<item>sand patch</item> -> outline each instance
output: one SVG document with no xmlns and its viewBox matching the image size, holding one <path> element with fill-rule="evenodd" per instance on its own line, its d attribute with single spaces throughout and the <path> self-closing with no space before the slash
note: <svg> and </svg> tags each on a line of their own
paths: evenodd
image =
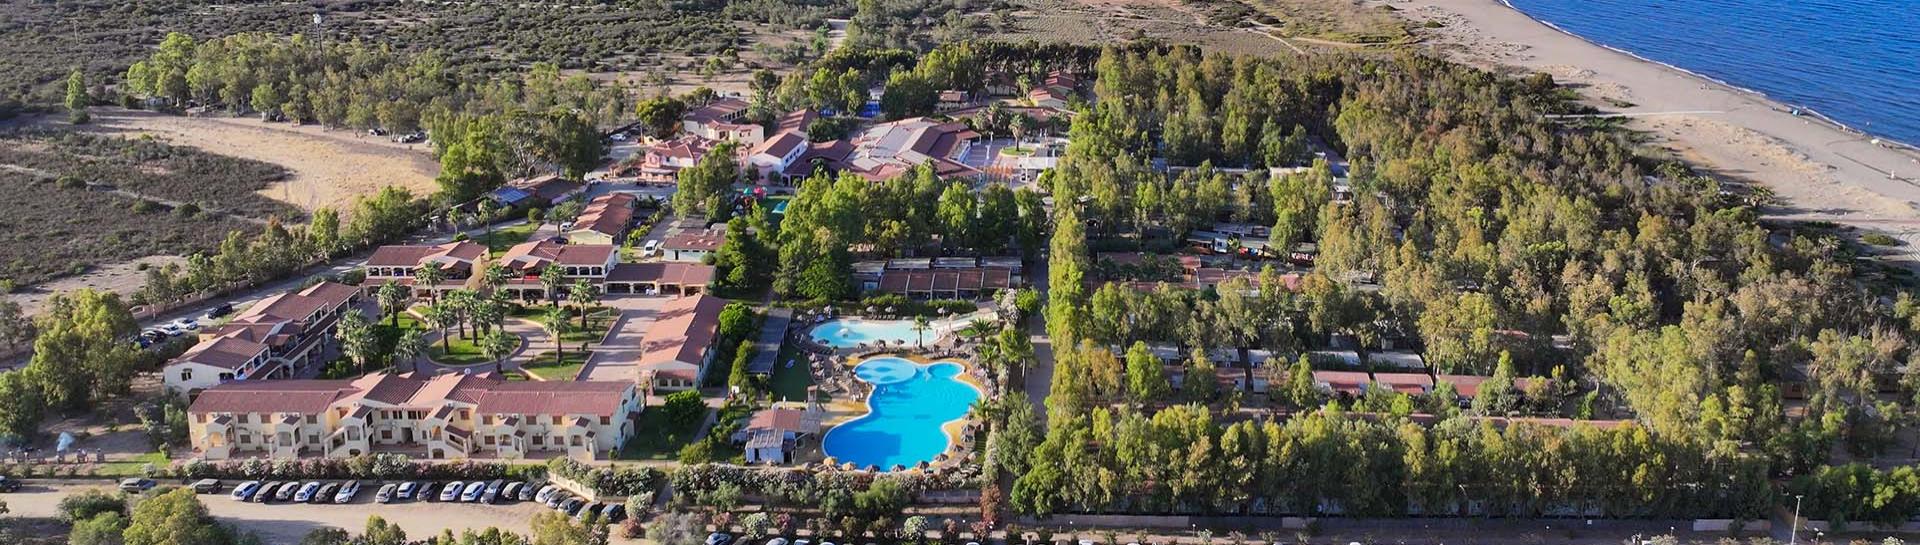
<svg viewBox="0 0 1920 545">
<path fill-rule="evenodd" d="M 187 259 L 179 256 L 159 255 L 139 258 L 132 261 L 94 267 L 84 274 L 59 278 L 35 285 L 22 291 L 5 295 L 7 299 L 19 303 L 28 315 L 39 315 L 52 295 L 87 288 L 114 292 L 128 298 L 145 284 L 146 268 L 163 267 L 172 263 L 184 267 Z"/>
<path fill-rule="evenodd" d="M 93 124 L 77 129 L 93 132 L 150 135 L 173 144 L 191 146 L 213 153 L 282 165 L 293 174 L 258 193 L 310 211 L 324 206 L 340 210 L 348 208 L 356 197 L 373 194 L 390 185 L 405 188 L 422 195 L 436 190 L 433 178 L 439 170 L 427 144 L 396 144 L 383 137 L 368 136 L 355 131 L 330 130 L 315 126 L 296 126 L 286 123 L 267 123 L 251 117 L 185 117 L 138 111 L 112 109 L 95 112 Z"/>
</svg>

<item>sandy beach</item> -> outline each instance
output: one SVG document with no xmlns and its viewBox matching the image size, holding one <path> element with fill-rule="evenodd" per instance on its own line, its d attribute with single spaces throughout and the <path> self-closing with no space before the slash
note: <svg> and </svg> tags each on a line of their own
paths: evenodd
<svg viewBox="0 0 1920 545">
<path fill-rule="evenodd" d="M 1791 108 L 1768 98 L 1592 43 L 1541 23 L 1497 0 L 1392 0 L 1386 3 L 1417 24 L 1437 21 L 1440 27 L 1418 29 L 1426 45 L 1449 58 L 1487 68 L 1550 73 L 1560 82 L 1580 89 L 1602 112 L 1629 116 L 1631 126 L 1655 136 L 1655 142 L 1677 156 L 1726 178 L 1770 187 L 1785 202 L 1765 215 L 1778 220 L 1824 220 L 1892 234 L 1906 241 L 1895 259 L 1912 268 L 1920 265 L 1920 155 L 1806 115 L 1795 116 Z"/>
</svg>

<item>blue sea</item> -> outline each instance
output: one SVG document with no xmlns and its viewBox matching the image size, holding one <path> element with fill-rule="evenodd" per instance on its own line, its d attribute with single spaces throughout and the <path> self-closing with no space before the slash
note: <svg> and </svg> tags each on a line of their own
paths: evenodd
<svg viewBox="0 0 1920 545">
<path fill-rule="evenodd" d="M 1778 101 L 1813 110 L 1855 129 L 1911 144 L 1920 144 L 1920 0 L 1505 0 L 1524 13 L 1589 40 L 1766 95 Z"/>
</svg>

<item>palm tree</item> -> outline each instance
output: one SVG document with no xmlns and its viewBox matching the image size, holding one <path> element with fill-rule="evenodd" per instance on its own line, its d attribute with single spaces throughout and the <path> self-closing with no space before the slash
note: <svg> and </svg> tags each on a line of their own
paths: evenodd
<svg viewBox="0 0 1920 545">
<path fill-rule="evenodd" d="M 484 269 L 482 275 L 482 286 L 490 293 L 498 290 L 508 280 L 509 275 L 505 267 L 497 263 L 489 263 Z"/>
<path fill-rule="evenodd" d="M 568 319 L 565 310 L 556 305 L 548 310 L 543 317 L 543 324 L 545 331 L 553 337 L 555 344 L 555 363 L 557 364 L 564 361 L 564 348 L 562 338 L 569 328 Z"/>
<path fill-rule="evenodd" d="M 917 334 L 919 347 L 924 348 L 924 335 L 926 331 L 933 329 L 928 319 L 923 316 L 916 316 L 913 322 L 912 328 Z"/>
<path fill-rule="evenodd" d="M 397 318 L 404 310 L 411 294 L 407 288 L 395 281 L 388 281 L 377 289 L 376 298 L 383 312 L 390 317 L 390 327 L 398 327 Z"/>
<path fill-rule="evenodd" d="M 421 331 L 417 329 L 409 329 L 396 340 L 393 352 L 395 367 L 398 368 L 400 362 L 406 362 L 408 371 L 417 371 L 417 358 L 425 353 L 428 346 Z"/>
<path fill-rule="evenodd" d="M 455 324 L 457 320 L 456 314 L 444 305 L 437 303 L 430 303 L 422 312 L 423 318 L 430 324 L 437 329 L 443 342 L 442 346 L 443 352 L 450 352 L 450 340 L 447 334 L 447 328 Z"/>
<path fill-rule="evenodd" d="M 372 358 L 377 347 L 371 332 L 371 324 L 359 310 L 353 309 L 343 314 L 335 325 L 335 336 L 339 341 L 342 355 L 355 362 L 361 374 L 365 374 L 367 361 Z"/>
<path fill-rule="evenodd" d="M 519 346 L 520 340 L 516 335 L 500 330 L 486 336 L 482 339 L 481 347 L 485 356 L 494 361 L 496 374 L 503 372 L 503 360 Z"/>
<path fill-rule="evenodd" d="M 469 318 L 473 313 L 474 308 L 478 301 L 476 293 L 470 290 L 462 289 L 448 291 L 442 303 L 453 315 L 454 323 L 461 338 L 468 339 L 474 337 L 468 333 Z"/>
<path fill-rule="evenodd" d="M 550 303 L 557 300 L 557 291 L 564 281 L 564 271 L 559 265 L 549 265 L 540 273 L 539 280 L 544 290 L 545 295 Z"/>
<path fill-rule="evenodd" d="M 437 303 L 439 299 L 439 294 L 436 288 L 438 284 L 446 279 L 446 271 L 439 262 L 429 262 L 414 270 L 415 287 L 428 289 L 433 302 Z"/>
<path fill-rule="evenodd" d="M 478 336 L 491 331 L 500 324 L 504 317 L 504 304 L 495 297 L 476 297 L 472 306 L 470 319 Z"/>
<path fill-rule="evenodd" d="M 971 336 L 975 337 L 976 344 L 986 337 L 993 334 L 997 328 L 995 323 L 989 320 L 981 318 L 970 321 L 968 326 Z"/>
<path fill-rule="evenodd" d="M 587 279 L 581 279 L 576 281 L 570 289 L 568 296 L 568 302 L 576 307 L 580 320 L 580 327 L 583 331 L 588 328 L 587 320 L 588 310 L 597 300 L 597 293 L 594 286 Z"/>
</svg>

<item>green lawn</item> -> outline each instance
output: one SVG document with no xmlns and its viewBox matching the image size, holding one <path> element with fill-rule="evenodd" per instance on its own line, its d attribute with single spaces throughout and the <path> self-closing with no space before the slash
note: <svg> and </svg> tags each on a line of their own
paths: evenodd
<svg viewBox="0 0 1920 545">
<path fill-rule="evenodd" d="M 783 343 L 775 363 L 769 387 L 772 393 L 781 400 L 804 401 L 807 389 L 812 383 L 811 375 L 803 352 L 796 349 L 789 343 Z M 791 369 L 785 366 L 789 360 L 799 360 Z"/>
<path fill-rule="evenodd" d="M 465 339 L 460 338 L 456 329 L 449 329 L 446 341 L 435 340 L 428 351 L 430 359 L 438 363 L 453 365 L 473 365 L 492 362 L 476 342 L 479 338 Z"/>
<path fill-rule="evenodd" d="M 526 242 L 532 235 L 538 226 L 529 222 L 517 225 L 494 229 L 489 233 L 483 233 L 473 238 L 473 241 L 487 246 L 491 251 L 496 253 L 504 251 L 514 245 Z"/>
<path fill-rule="evenodd" d="M 164 454 L 156 452 L 139 455 L 133 459 L 125 461 L 117 461 L 104 463 L 99 466 L 99 475 L 111 477 L 127 477 L 142 476 L 146 466 L 150 464 L 163 469 L 169 466 L 169 461 Z"/>
<path fill-rule="evenodd" d="M 691 440 L 697 431 L 699 423 L 684 427 L 676 426 L 666 420 L 666 412 L 661 407 L 655 406 L 649 408 L 641 414 L 636 425 L 637 432 L 628 441 L 617 455 L 617 459 L 626 460 L 675 460 L 678 454 Z"/>
<path fill-rule="evenodd" d="M 586 329 L 581 329 L 577 311 L 569 308 L 568 331 L 562 336 L 562 340 L 570 346 L 582 343 L 596 343 L 602 340 L 618 316 L 617 310 L 607 307 L 594 307 L 588 312 Z"/>
<path fill-rule="evenodd" d="M 574 380 L 584 366 L 586 360 L 590 353 L 576 350 L 571 350 L 566 352 L 564 360 L 556 362 L 554 352 L 548 351 L 540 354 L 523 366 L 524 370 L 547 380 L 560 381 L 567 381 Z"/>
</svg>

